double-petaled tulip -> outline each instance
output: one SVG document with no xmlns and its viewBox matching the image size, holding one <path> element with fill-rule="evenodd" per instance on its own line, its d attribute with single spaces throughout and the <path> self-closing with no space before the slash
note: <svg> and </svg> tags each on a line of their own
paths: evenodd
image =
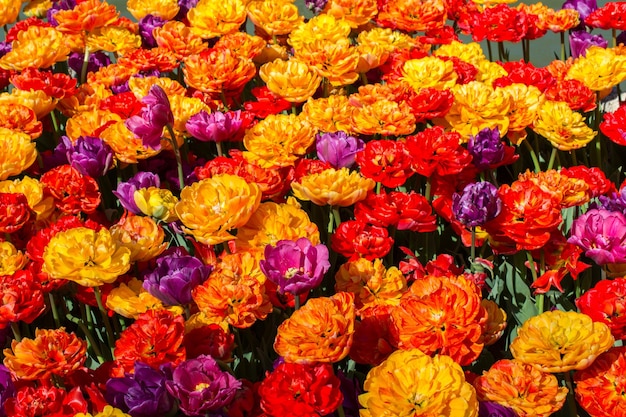
<svg viewBox="0 0 626 417">
<path fill-rule="evenodd" d="M 473 164 L 479 169 L 483 170 L 488 168 L 492 165 L 500 162 L 504 159 L 505 153 L 504 143 L 501 141 L 499 129 L 497 127 L 493 129 L 487 128 L 481 130 L 475 135 L 471 135 L 469 139 L 467 148 L 473 159 Z"/>
<path fill-rule="evenodd" d="M 109 403 L 135 417 L 148 417 L 156 415 L 165 415 L 174 407 L 174 398 L 166 391 L 165 383 L 172 378 L 170 365 L 163 365 L 159 369 L 155 369 L 141 362 L 136 362 L 132 373 L 127 374 L 123 377 L 109 379 L 106 383 L 106 398 Z"/>
<path fill-rule="evenodd" d="M 318 158 L 322 161 L 329 163 L 334 169 L 349 168 L 354 164 L 356 155 L 364 146 L 364 141 L 353 136 L 349 136 L 346 132 L 340 131 L 332 133 L 316 134 L 316 149 Z"/>
<path fill-rule="evenodd" d="M 265 259 L 260 261 L 260 268 L 269 280 L 277 284 L 281 293 L 287 292 L 298 295 L 318 286 L 330 267 L 328 248 L 324 244 L 313 245 L 308 238 L 304 237 L 294 241 L 288 240 L 281 240 L 274 246 L 269 245 L 265 247 Z"/>
<path fill-rule="evenodd" d="M 173 250 L 169 250 L 156 260 L 156 268 L 148 272 L 144 277 L 144 288 L 151 294 L 167 305 L 182 305 L 192 302 L 192 297 L 191 292 L 197 286 L 203 283 L 208 277 L 212 270 L 212 266 L 204 265 L 198 258 L 191 256 L 182 249 L 178 248 Z"/>
<path fill-rule="evenodd" d="M 527 320 L 518 330 L 517 336 L 510 345 L 511 353 L 516 360 L 533 366 L 545 372 L 567 372 L 571 370 L 581 370 L 587 368 L 601 354 L 613 346 L 614 339 L 607 325 L 600 322 L 593 322 L 589 316 L 573 311 L 565 312 L 557 310 L 542 313 Z"/>
<path fill-rule="evenodd" d="M 577 245 L 585 251 L 585 255 L 594 260 L 597 264 L 602 265 L 613 263 L 622 263 L 626 262 L 626 218 L 622 213 L 603 209 L 591 209 L 576 219 L 573 224 L 571 230 L 571 235 L 567 242 Z"/>
<path fill-rule="evenodd" d="M 499 197 L 497 188 L 492 184 L 488 182 L 477 182 L 466 185 L 461 194 L 457 193 L 453 194 L 453 211 L 457 219 L 463 224 L 469 227 L 483 226 L 487 221 L 497 217 L 501 210 L 501 201 Z"/>
<path fill-rule="evenodd" d="M 73 144 L 68 137 L 63 137 L 63 142 L 65 146 L 67 160 L 71 166 L 78 170 L 81 174 L 89 176 L 93 178 L 98 178 L 106 173 L 113 165 L 113 150 L 103 140 L 97 137 L 85 136 L 81 136 Z"/>
<path fill-rule="evenodd" d="M 221 370 L 215 359 L 207 355 L 202 355 L 196 358 L 188 360 L 182 363 L 174 370 L 171 381 L 166 381 L 166 386 L 169 393 L 179 400 L 179 407 L 188 416 L 200 416 L 208 414 L 212 411 L 217 411 L 230 404 L 234 398 L 237 391 L 243 384 L 229 373 Z"/>
<path fill-rule="evenodd" d="M 478 404 L 476 393 L 470 384 L 466 382 L 463 370 L 454 360 L 445 355 L 435 355 L 431 357 L 417 349 L 397 350 L 378 366 L 370 370 L 364 384 L 365 393 L 359 396 L 359 402 L 365 408 L 359 412 L 362 417 L 372 417 L 385 415 L 402 416 L 441 416 L 476 417 L 478 413 Z"/>
<path fill-rule="evenodd" d="M 204 142 L 221 142 L 229 140 L 234 140 L 246 122 L 241 111 L 236 111 L 223 113 L 218 111 L 211 113 L 202 111 L 190 117 L 185 126 L 188 132 L 197 139 Z"/>
</svg>

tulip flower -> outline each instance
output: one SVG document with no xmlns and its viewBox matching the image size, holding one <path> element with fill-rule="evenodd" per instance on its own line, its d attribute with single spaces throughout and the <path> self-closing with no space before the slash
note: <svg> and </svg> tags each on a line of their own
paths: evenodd
<svg viewBox="0 0 626 417">
<path fill-rule="evenodd" d="M 81 174 L 89 176 L 93 178 L 98 178 L 106 173 L 113 165 L 113 150 L 103 140 L 97 137 L 85 136 L 80 136 L 73 145 L 69 138 L 63 136 L 63 142 L 65 146 L 67 160 L 72 167 L 78 170 Z"/>
<path fill-rule="evenodd" d="M 167 390 L 179 401 L 179 406 L 185 415 L 192 416 L 202 416 L 207 415 L 209 411 L 216 411 L 230 404 L 234 398 L 237 391 L 243 383 L 227 372 L 221 370 L 215 359 L 207 355 L 202 355 L 194 359 L 188 360 L 182 363 L 173 371 L 173 381 L 166 381 Z"/>
<path fill-rule="evenodd" d="M 316 134 L 316 149 L 318 157 L 321 161 L 329 163 L 334 169 L 349 168 L 354 164 L 356 155 L 364 146 L 364 141 L 358 138 L 349 135 L 342 131 L 332 133 Z"/>
<path fill-rule="evenodd" d="M 169 365 L 162 365 L 158 370 L 140 362 L 135 362 L 134 372 L 121 378 L 112 378 L 107 381 L 106 386 L 106 397 L 108 402 L 116 407 L 130 414 L 134 417 L 147 417 L 157 415 L 165 415 L 171 410 L 174 405 L 174 400 L 165 387 L 165 380 L 171 380 L 171 367 Z"/>
<path fill-rule="evenodd" d="M 501 207 L 501 202 L 498 196 L 496 187 L 492 184 L 488 182 L 478 182 L 466 185 L 461 194 L 455 193 L 453 196 L 453 211 L 458 220 L 462 223 L 470 227 L 480 226 L 494 218 L 500 213 Z"/>
<path fill-rule="evenodd" d="M 169 99 L 163 88 L 157 85 L 153 85 L 146 96 L 142 100 L 144 106 L 140 115 L 132 116 L 125 121 L 126 127 L 137 136 L 142 139 L 144 146 L 157 150 L 161 148 L 160 142 L 163 135 L 163 129 L 167 128 L 170 135 L 170 141 L 177 161 L 179 185 L 181 190 L 185 186 L 182 168 L 182 160 L 173 129 L 174 119 Z"/>
<path fill-rule="evenodd" d="M 169 250 L 156 260 L 157 265 L 155 269 L 147 273 L 144 278 L 144 288 L 151 294 L 167 305 L 182 305 L 190 303 L 192 299 L 191 291 L 206 280 L 212 270 L 211 266 L 204 265 L 198 258 L 189 255 L 181 249 L 178 248 L 173 250 Z"/>
<path fill-rule="evenodd" d="M 301 238 L 296 241 L 284 240 L 277 242 L 276 246 L 266 245 L 265 250 L 265 260 L 260 260 L 260 268 L 270 281 L 278 285 L 281 293 L 287 292 L 298 295 L 318 286 L 330 267 L 328 248 L 324 244 L 313 245 L 308 238 Z"/>
</svg>

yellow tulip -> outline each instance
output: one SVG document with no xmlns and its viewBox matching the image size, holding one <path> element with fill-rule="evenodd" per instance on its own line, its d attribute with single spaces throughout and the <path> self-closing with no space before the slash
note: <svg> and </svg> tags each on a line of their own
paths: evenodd
<svg viewBox="0 0 626 417">
<path fill-rule="evenodd" d="M 187 233 L 192 234 L 199 242 L 209 245 L 221 243 L 236 238 L 228 232 L 245 225 L 259 205 L 261 198 L 261 191 L 257 184 L 250 184 L 238 176 L 227 174 L 222 174 L 196 182 L 182 190 L 180 200 L 175 207 L 175 211 L 183 224 L 183 230 Z"/>
<path fill-rule="evenodd" d="M 99 286 L 105 283 L 112 283 L 121 275 L 127 272 L 130 268 L 130 250 L 124 246 L 119 246 L 108 230 L 103 228 L 98 231 L 83 227 L 79 227 L 57 233 L 52 238 L 44 250 L 43 258 L 44 262 L 42 270 L 47 273 L 53 278 L 73 281 L 83 286 L 92 287 Z"/>
<path fill-rule="evenodd" d="M 515 360 L 532 365 L 545 372 L 567 372 L 571 370 L 581 370 L 587 368 L 595 359 L 599 355 L 613 346 L 614 339 L 607 325 L 600 322 L 593 322 L 589 316 L 573 311 L 564 312 L 557 310 L 542 313 L 527 320 L 518 331 L 517 336 L 509 346 Z"/>
</svg>

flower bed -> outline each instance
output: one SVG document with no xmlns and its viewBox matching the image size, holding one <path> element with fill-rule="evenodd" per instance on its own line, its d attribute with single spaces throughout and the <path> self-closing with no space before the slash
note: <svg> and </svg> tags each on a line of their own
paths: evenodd
<svg viewBox="0 0 626 417">
<path fill-rule="evenodd" d="M 9 1 L 0 5 L 6 40 L 0 44 L 0 341 L 0 416 L 339 416 L 626 416 L 626 349 L 626 189 L 623 175 L 626 116 L 619 86 L 626 78 L 626 51 L 616 31 L 625 29 L 626 4 L 570 0 L 558 11 L 539 4 L 513 6 L 499 2 L 347 0 L 307 1 L 314 17 L 305 19 L 290 0 L 130 0 L 127 5 L 132 20 L 101 0 Z M 542 68 L 530 63 L 535 42 L 549 31 L 561 34 L 558 58 Z M 509 61 L 507 46 L 521 43 L 524 60 Z"/>
</svg>

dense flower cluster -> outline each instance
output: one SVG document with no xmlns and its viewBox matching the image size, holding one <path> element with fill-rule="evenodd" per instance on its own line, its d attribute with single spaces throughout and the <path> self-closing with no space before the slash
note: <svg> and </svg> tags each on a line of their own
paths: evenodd
<svg viewBox="0 0 626 417">
<path fill-rule="evenodd" d="M 626 415 L 623 341 L 626 336 L 626 158 L 626 109 L 621 92 L 626 76 L 626 8 L 626 3 L 568 0 L 557 10 L 540 3 L 513 5 L 507 0 L 129 0 L 123 12 L 105 0 L 5 1 L 0 1 L 0 23 L 6 31 L 0 43 L 0 416 L 102 417 L 195 416 L 212 417 L 549 416 L 556 412 L 606 417 Z M 532 63 L 535 41 L 550 32 L 560 35 L 559 56 L 541 67 Z"/>
</svg>

